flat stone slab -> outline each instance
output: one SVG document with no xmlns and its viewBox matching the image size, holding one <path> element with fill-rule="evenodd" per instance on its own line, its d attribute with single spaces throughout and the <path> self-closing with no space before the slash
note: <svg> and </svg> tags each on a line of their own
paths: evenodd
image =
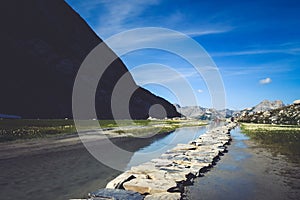
<svg viewBox="0 0 300 200">
<path fill-rule="evenodd" d="M 123 187 L 123 183 L 132 179 L 136 178 L 136 176 L 129 172 L 125 172 L 121 174 L 111 181 L 106 185 L 106 188 L 111 189 L 119 189 Z"/>
<path fill-rule="evenodd" d="M 181 196 L 181 194 L 179 193 L 174 193 L 165 192 L 161 193 L 157 193 L 152 195 L 147 195 L 144 200 L 180 200 Z"/>
<path fill-rule="evenodd" d="M 130 181 L 124 183 L 123 185 L 126 190 L 130 190 L 136 192 L 138 192 L 142 194 L 153 194 L 158 193 L 165 192 L 169 189 L 177 186 L 176 182 L 174 181 L 162 179 L 154 179 L 156 180 L 149 179 L 137 178 Z"/>
<path fill-rule="evenodd" d="M 107 189 L 101 189 L 95 192 L 90 193 L 89 196 L 91 200 L 102 200 L 100 199 L 107 200 L 143 200 L 144 198 L 144 196 L 139 193 L 131 191 L 124 190 L 118 189 L 111 189 L 105 188 Z"/>
</svg>

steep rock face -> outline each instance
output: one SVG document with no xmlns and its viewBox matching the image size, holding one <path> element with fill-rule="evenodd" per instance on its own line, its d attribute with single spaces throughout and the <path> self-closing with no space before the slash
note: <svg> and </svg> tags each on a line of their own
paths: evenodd
<svg viewBox="0 0 300 200">
<path fill-rule="evenodd" d="M 20 116 L 24 118 L 57 118 L 72 117 L 72 96 L 73 84 L 78 70 L 83 60 L 92 49 L 102 41 L 91 29 L 81 17 L 62 0 L 28 0 L 24 1 L 14 0 L 3 1 L 1 5 L 1 30 L 0 34 L 1 46 L 0 89 L 1 93 L 0 104 L 0 113 Z M 110 107 L 110 100 L 113 87 L 121 76 L 128 71 L 121 60 L 117 58 L 108 68 L 99 83 L 96 95 L 96 108 L 99 119 L 109 119 L 113 118 Z M 148 117 L 149 108 L 156 103 L 164 106 L 168 117 L 180 116 L 174 106 L 165 100 L 152 94 L 148 91 L 136 86 L 131 76 L 128 85 L 134 85 L 136 89 L 130 101 L 130 113 L 132 118 L 139 119 L 144 119 Z"/>
<path fill-rule="evenodd" d="M 295 102 L 291 105 L 285 106 L 275 109 L 263 111 L 254 112 L 248 113 L 250 112 L 243 112 L 238 118 L 239 121 L 244 122 L 258 123 L 271 124 L 281 124 L 296 125 L 300 125 L 300 103 Z"/>
</svg>

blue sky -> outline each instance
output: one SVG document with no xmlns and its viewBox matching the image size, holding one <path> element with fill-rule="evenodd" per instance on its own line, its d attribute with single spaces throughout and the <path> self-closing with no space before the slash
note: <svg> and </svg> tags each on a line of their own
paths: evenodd
<svg viewBox="0 0 300 200">
<path fill-rule="evenodd" d="M 274 100 L 282 100 L 285 104 L 289 104 L 300 97 L 300 0 L 283 0 L 265 1 L 261 0 L 243 1 L 230 1 L 226 0 L 210 1 L 152 0 L 146 1 L 134 0 L 130 1 L 108 0 L 66 0 L 70 5 L 79 13 L 102 39 L 106 39 L 117 33 L 134 28 L 149 27 L 163 27 L 184 33 L 191 37 L 199 43 L 213 59 L 221 74 L 224 84 L 226 95 L 226 107 L 233 109 L 241 109 L 253 106 L 265 99 Z M 141 51 L 133 52 L 121 57 L 129 70 L 136 66 L 149 63 L 159 63 L 173 68 L 182 74 L 188 81 L 195 92 L 198 105 L 205 107 L 212 107 L 210 94 L 205 83 L 201 78 L 193 76 L 193 67 L 185 61 L 169 53 L 150 49 Z M 144 86 L 154 93 L 165 98 L 173 103 L 179 103 L 183 105 L 190 105 L 194 103 L 188 101 L 180 102 L 170 90 L 158 85 L 152 84 Z M 162 79 L 162 73 L 158 72 L 156 78 Z"/>
</svg>

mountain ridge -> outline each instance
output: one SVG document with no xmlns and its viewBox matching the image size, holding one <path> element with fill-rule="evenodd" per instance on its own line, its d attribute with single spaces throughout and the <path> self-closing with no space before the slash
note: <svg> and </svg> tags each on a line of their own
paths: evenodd
<svg viewBox="0 0 300 200">
<path fill-rule="evenodd" d="M 217 110 L 213 108 L 206 108 L 199 106 L 185 106 L 181 107 L 180 105 L 176 104 L 174 104 L 178 112 L 185 116 L 189 118 L 193 118 L 202 120 L 206 120 L 219 119 L 232 117 L 233 115 L 236 111 L 235 111 L 228 109 L 221 110 Z"/>
<path fill-rule="evenodd" d="M 268 100 L 264 100 L 262 101 L 256 105 L 252 107 L 248 108 L 246 108 L 236 113 L 235 112 L 235 116 L 249 115 L 249 114 L 251 115 L 258 112 L 265 112 L 265 111 L 277 109 L 282 107 L 286 105 L 280 100 L 273 100 L 275 101 Z"/>
<path fill-rule="evenodd" d="M 29 0 L 25 1 L 11 0 L 2 2 L 2 11 L 0 15 L 2 27 L 0 35 L 1 42 L 2 64 L 0 71 L 0 88 L 2 95 L 0 101 L 0 113 L 8 115 L 16 115 L 25 118 L 72 118 L 72 96 L 73 84 L 78 70 L 82 62 L 89 52 L 102 41 L 93 31 L 83 19 L 63 0 Z M 114 119 L 111 109 L 111 97 L 113 89 L 118 81 L 128 70 L 122 61 L 118 58 L 106 69 L 99 82 L 95 97 L 97 115 L 99 119 Z M 164 99 L 156 96 L 150 92 L 136 85 L 132 77 L 130 75 L 127 84 L 129 88 L 135 91 L 130 100 L 129 110 L 131 118 L 136 119 L 147 119 L 149 116 L 149 110 L 153 105 L 158 104 L 162 105 L 166 111 L 167 117 L 176 117 L 180 116 L 173 105 Z M 155 112 L 153 117 L 160 118 Z M 109 51 L 113 52 L 107 47 Z"/>
<path fill-rule="evenodd" d="M 245 110 L 241 112 L 237 119 L 241 122 L 253 123 L 274 124 L 295 125 L 300 125 L 300 101 L 298 100 L 299 101 L 294 101 L 293 104 L 279 107 L 278 108 L 255 112 L 248 112 Z"/>
</svg>

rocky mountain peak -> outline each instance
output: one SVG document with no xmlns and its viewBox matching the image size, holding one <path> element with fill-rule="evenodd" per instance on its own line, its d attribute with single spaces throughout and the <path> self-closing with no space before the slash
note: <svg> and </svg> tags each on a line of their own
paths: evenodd
<svg viewBox="0 0 300 200">
<path fill-rule="evenodd" d="M 275 109 L 279 108 L 284 106 L 284 103 L 280 100 L 271 101 L 267 100 L 263 100 L 262 102 L 257 105 L 253 107 L 252 107 L 251 111 L 254 112 L 259 112 Z"/>
</svg>

